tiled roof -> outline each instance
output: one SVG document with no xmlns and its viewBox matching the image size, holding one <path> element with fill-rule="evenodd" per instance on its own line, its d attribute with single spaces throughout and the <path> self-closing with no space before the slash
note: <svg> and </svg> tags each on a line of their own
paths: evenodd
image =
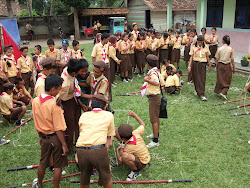
<svg viewBox="0 0 250 188">
<path fill-rule="evenodd" d="M 124 15 L 129 14 L 129 10 L 126 8 L 89 8 L 87 9 L 83 9 L 81 12 L 81 13 L 83 16 L 100 15 Z"/>
</svg>

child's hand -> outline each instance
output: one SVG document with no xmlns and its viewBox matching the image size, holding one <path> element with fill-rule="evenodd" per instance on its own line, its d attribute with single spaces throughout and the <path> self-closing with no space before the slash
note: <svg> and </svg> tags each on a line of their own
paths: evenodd
<svg viewBox="0 0 250 188">
<path fill-rule="evenodd" d="M 245 94 L 247 91 L 247 89 L 244 89 L 242 92 L 242 94 Z"/>
<path fill-rule="evenodd" d="M 129 111 L 128 114 L 128 116 L 135 117 L 136 115 L 133 111 Z"/>
<path fill-rule="evenodd" d="M 144 81 L 147 82 L 151 79 L 150 76 L 146 76 L 145 78 L 144 76 Z"/>
<path fill-rule="evenodd" d="M 120 145 L 117 149 L 117 151 L 120 151 L 122 147 L 122 145 Z"/>
<path fill-rule="evenodd" d="M 63 152 L 62 156 L 66 156 L 68 152 L 68 149 L 66 144 L 62 146 Z"/>
</svg>

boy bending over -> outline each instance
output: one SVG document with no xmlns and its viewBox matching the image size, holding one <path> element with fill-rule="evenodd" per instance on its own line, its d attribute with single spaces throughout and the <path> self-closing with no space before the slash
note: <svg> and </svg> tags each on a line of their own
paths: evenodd
<svg viewBox="0 0 250 188">
<path fill-rule="evenodd" d="M 125 143 L 125 147 L 124 148 L 122 143 L 117 149 L 117 155 L 118 165 L 122 165 L 124 164 L 129 167 L 132 171 L 131 172 L 128 176 L 126 180 L 129 181 L 136 180 L 136 179 L 140 174 L 140 170 L 141 170 L 149 163 L 150 159 L 150 155 L 147 147 L 142 137 L 140 136 L 144 134 L 145 127 L 145 123 L 132 111 L 129 111 L 128 114 L 129 116 L 133 117 L 137 120 L 140 125 L 137 129 L 133 131 L 133 129 L 130 125 L 126 124 L 119 125 L 118 132 L 119 135 L 116 135 L 117 138 L 121 138 L 120 142 L 121 141 Z M 120 150 L 123 149 L 122 156 L 120 156 Z"/>
</svg>

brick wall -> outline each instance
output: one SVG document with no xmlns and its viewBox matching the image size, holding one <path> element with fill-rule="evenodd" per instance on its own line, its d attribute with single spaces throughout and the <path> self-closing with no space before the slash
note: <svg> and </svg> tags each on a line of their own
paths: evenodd
<svg viewBox="0 0 250 188">
<path fill-rule="evenodd" d="M 0 16 L 8 16 L 7 5 L 6 0 L 0 0 Z"/>
<path fill-rule="evenodd" d="M 3 17 L 12 17 L 18 15 L 20 13 L 20 9 L 19 2 L 18 0 L 11 0 L 10 3 L 10 7 L 11 5 L 10 10 L 12 10 L 8 12 L 7 3 L 7 1 L 5 0 L 0 0 L 0 16 Z"/>
</svg>

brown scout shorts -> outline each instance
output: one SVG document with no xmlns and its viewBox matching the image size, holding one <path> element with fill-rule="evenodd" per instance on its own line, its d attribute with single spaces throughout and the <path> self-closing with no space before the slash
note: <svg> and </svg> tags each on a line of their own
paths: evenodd
<svg viewBox="0 0 250 188">
<path fill-rule="evenodd" d="M 157 95 L 153 96 L 148 96 L 149 108 L 150 121 L 151 123 L 158 122 L 159 120 L 160 109 L 161 101 L 161 95 Z"/>
<path fill-rule="evenodd" d="M 53 166 L 56 168 L 61 168 L 67 166 L 68 166 L 68 161 L 67 156 L 62 156 L 62 154 L 63 152 L 61 143 L 56 135 L 55 135 L 50 138 L 42 138 L 41 149 L 41 154 L 40 165 L 44 168 L 46 168 L 50 166 L 50 160 L 51 154 L 53 157 Z"/>
<path fill-rule="evenodd" d="M 140 170 L 141 170 L 146 167 L 146 164 L 143 164 L 138 157 L 135 156 L 135 160 L 134 163 L 136 167 Z"/>
<path fill-rule="evenodd" d="M 107 149 L 106 147 L 102 147 L 104 148 L 92 149 L 86 150 L 78 148 L 76 150 L 78 159 L 78 163 L 81 170 L 81 174 L 80 183 L 83 185 L 88 185 L 90 181 L 90 177 L 94 167 L 95 168 L 96 168 L 99 174 L 99 179 L 98 183 L 101 187 L 105 185 L 109 182 L 111 178 L 111 174 L 109 160 Z"/>
<path fill-rule="evenodd" d="M 18 108 L 9 115 L 3 115 L 3 117 L 9 121 L 16 120 L 18 120 L 18 116 L 22 111 L 22 107 L 20 107 Z"/>
</svg>

